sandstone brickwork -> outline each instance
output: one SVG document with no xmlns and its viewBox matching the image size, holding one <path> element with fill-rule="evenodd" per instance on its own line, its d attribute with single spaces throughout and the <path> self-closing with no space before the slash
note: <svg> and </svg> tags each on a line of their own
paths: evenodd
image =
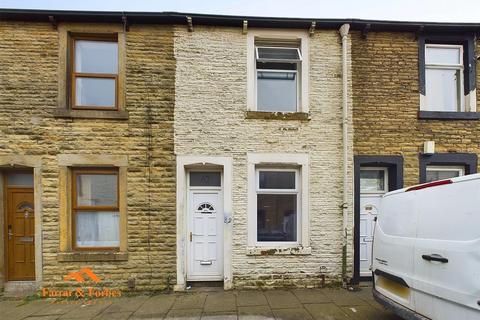
<svg viewBox="0 0 480 320">
<path fill-rule="evenodd" d="M 404 159 L 404 182 L 405 186 L 419 183 L 419 155 L 423 150 L 423 141 L 435 140 L 437 153 L 480 153 L 480 129 L 478 121 L 452 120 L 426 120 L 418 119 L 418 112 L 420 104 L 418 68 L 418 41 L 414 33 L 400 32 L 369 32 L 366 39 L 361 36 L 360 32 L 352 32 L 353 109 L 354 137 L 354 155 L 402 155 Z M 480 78 L 477 65 L 477 83 Z M 479 98 L 477 93 L 477 111 Z"/>
<path fill-rule="evenodd" d="M 58 33 L 51 24 L 30 22 L 9 22 L 1 21 L 0 29 L 0 155 L 38 155 L 42 157 L 41 184 L 43 188 L 42 202 L 43 248 L 43 287 L 70 285 L 63 281 L 63 276 L 84 266 L 90 267 L 103 281 L 103 285 L 126 289 L 128 278 L 135 278 L 136 289 L 162 290 L 168 287 L 175 277 L 175 158 L 173 152 L 173 119 L 175 74 L 175 62 L 173 54 L 173 31 L 171 26 L 153 26 L 133 25 L 126 34 L 126 110 L 130 116 L 127 120 L 85 119 L 62 119 L 53 116 L 57 103 L 57 82 L 59 54 Z M 57 259 L 59 251 L 59 193 L 68 191 L 58 189 L 58 178 L 59 172 L 57 158 L 61 154 L 99 154 L 128 156 L 127 187 L 128 261 L 84 262 L 62 262 Z"/>
</svg>

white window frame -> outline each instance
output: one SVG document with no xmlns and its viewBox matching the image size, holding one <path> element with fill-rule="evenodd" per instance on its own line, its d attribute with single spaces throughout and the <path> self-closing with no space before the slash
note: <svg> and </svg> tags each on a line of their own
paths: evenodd
<svg viewBox="0 0 480 320">
<path fill-rule="evenodd" d="M 257 57 L 257 50 L 255 44 L 255 38 L 273 40 L 278 39 L 280 43 L 283 40 L 300 40 L 299 53 L 301 60 L 297 62 L 297 102 L 296 111 L 287 111 L 290 112 L 299 112 L 308 113 L 309 109 L 309 80 L 309 39 L 307 31 L 293 30 L 257 30 L 253 29 L 248 31 L 247 38 L 247 109 L 250 111 L 258 111 L 257 106 L 257 71 L 256 67 Z M 279 62 L 285 60 L 270 60 Z M 263 112 L 276 112 L 274 111 L 266 111 L 260 110 Z M 292 72 L 295 70 L 289 70 L 286 72 Z M 287 48 L 285 47 L 273 47 L 276 48 Z M 269 46 L 258 46 L 267 48 Z M 264 71 L 272 71 L 268 70 L 261 69 Z"/>
<path fill-rule="evenodd" d="M 248 220 L 247 254 L 260 254 L 261 250 L 271 249 L 301 248 L 300 254 L 310 254 L 309 223 L 309 158 L 308 154 L 270 153 L 247 153 L 247 160 L 248 182 L 248 193 L 247 222 Z M 297 227 L 300 231 L 297 235 L 297 242 L 257 242 L 257 189 L 259 184 L 257 170 L 273 171 L 278 170 L 292 171 L 297 170 L 296 181 L 296 189 L 298 189 L 297 214 Z M 266 193 L 270 193 L 271 189 L 267 189 Z M 255 248 L 260 248 L 260 251 L 255 251 Z M 280 188 L 279 192 L 286 191 Z"/>
<path fill-rule="evenodd" d="M 459 165 L 427 165 L 426 168 L 426 172 L 425 179 L 427 176 L 428 171 L 455 171 L 459 172 L 459 177 L 465 175 L 465 166 Z"/>
<path fill-rule="evenodd" d="M 255 224 L 256 228 L 255 233 L 255 246 L 274 246 L 279 244 L 286 246 L 295 246 L 300 243 L 301 235 L 301 194 L 300 171 L 298 168 L 289 168 L 267 167 L 257 166 L 255 172 L 256 179 L 255 183 L 256 187 L 255 216 Z M 258 224 L 258 194 L 265 194 L 296 195 L 296 241 L 258 241 L 258 232 L 257 228 Z M 259 176 L 261 171 L 266 171 L 270 172 L 274 171 L 279 172 L 295 172 L 295 189 L 261 189 Z"/>
<path fill-rule="evenodd" d="M 388 188 L 389 184 L 388 179 L 389 179 L 388 172 L 388 168 L 384 167 L 361 167 L 359 172 L 364 171 L 383 171 L 384 173 L 384 190 L 370 190 L 364 191 L 361 189 L 360 190 L 361 194 L 383 194 L 389 192 Z M 361 188 L 361 181 L 360 182 L 360 188 Z M 360 175 L 360 180 L 361 180 L 361 176 Z"/>
<path fill-rule="evenodd" d="M 421 110 L 426 111 L 439 111 L 430 109 L 430 108 L 436 106 L 429 106 L 428 98 L 426 94 L 427 88 L 427 76 L 426 78 L 427 69 L 435 69 L 460 70 L 460 88 L 458 88 L 457 99 L 457 110 L 452 112 L 458 112 L 475 111 L 475 108 L 471 106 L 471 102 L 467 104 L 467 97 L 464 93 L 464 71 L 463 50 L 464 50 L 462 45 L 442 44 L 425 44 L 425 57 L 424 55 L 425 66 L 423 71 L 425 76 L 425 96 L 421 95 Z M 427 48 L 441 48 L 460 49 L 459 57 L 459 64 L 427 63 Z"/>
<path fill-rule="evenodd" d="M 256 61 L 263 62 L 282 62 L 293 63 L 297 63 L 302 61 L 302 55 L 300 49 L 295 47 L 279 47 L 259 46 L 255 46 L 255 57 Z M 268 59 L 260 58 L 259 55 L 258 50 L 259 48 L 266 49 L 296 49 L 299 59 L 274 59 L 272 58 Z"/>
</svg>

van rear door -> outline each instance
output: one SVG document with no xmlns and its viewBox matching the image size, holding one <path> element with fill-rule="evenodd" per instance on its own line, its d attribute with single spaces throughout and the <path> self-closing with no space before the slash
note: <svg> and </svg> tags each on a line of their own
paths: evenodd
<svg viewBox="0 0 480 320">
<path fill-rule="evenodd" d="M 480 243 L 480 179 L 455 182 L 451 184 L 433 187 L 407 193 L 416 193 L 418 214 L 417 234 L 414 257 L 415 280 L 414 284 L 415 292 L 415 303 L 417 312 L 432 319 L 480 319 Z"/>
<path fill-rule="evenodd" d="M 415 207 L 415 193 L 399 190 L 385 195 L 382 199 L 381 204 L 381 208 L 375 228 L 373 250 L 373 265 L 375 289 L 381 294 L 410 309 L 414 310 L 414 293 L 410 288 L 414 274 L 414 268 L 413 257 L 415 246 L 416 229 L 417 219 Z"/>
</svg>

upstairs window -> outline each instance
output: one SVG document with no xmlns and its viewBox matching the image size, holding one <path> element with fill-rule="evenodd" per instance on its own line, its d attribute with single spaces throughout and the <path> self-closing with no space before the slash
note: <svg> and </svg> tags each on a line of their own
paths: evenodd
<svg viewBox="0 0 480 320">
<path fill-rule="evenodd" d="M 85 109 L 114 110 L 118 109 L 117 97 L 118 83 L 118 42 L 117 37 L 103 36 L 90 37 L 86 36 L 72 36 L 71 51 L 71 101 L 72 109 Z"/>
<path fill-rule="evenodd" d="M 480 119 L 480 115 L 477 111 L 476 94 L 476 69 L 475 38 L 474 34 L 466 33 L 462 34 L 420 34 L 418 38 L 419 44 L 419 84 L 420 102 L 419 119 L 430 119 L 467 120 Z"/>
<path fill-rule="evenodd" d="M 426 102 L 423 110 L 430 111 L 465 112 L 464 85 L 464 79 L 463 72 L 464 68 L 463 59 L 463 46 L 459 45 L 426 44 L 425 51 L 425 70 Z"/>
<path fill-rule="evenodd" d="M 301 71 L 302 55 L 299 41 L 295 40 L 289 41 L 279 41 L 256 40 L 255 45 L 256 108 L 257 111 L 278 112 L 296 112 L 299 110 L 300 98 L 301 79 L 300 75 Z"/>
</svg>

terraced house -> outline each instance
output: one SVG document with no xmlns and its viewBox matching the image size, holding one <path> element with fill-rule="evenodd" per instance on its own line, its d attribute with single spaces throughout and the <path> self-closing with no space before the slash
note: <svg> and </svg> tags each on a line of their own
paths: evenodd
<svg viewBox="0 0 480 320">
<path fill-rule="evenodd" d="M 476 84 L 478 79 L 477 62 L 479 50 L 477 39 L 478 25 L 456 25 L 398 23 L 389 27 L 367 23 L 361 33 L 352 34 L 352 58 L 355 183 L 355 260 L 358 266 L 355 277 L 370 276 L 369 268 L 374 216 L 378 213 L 380 196 L 386 192 L 410 185 L 444 179 L 477 172 L 478 164 L 477 158 L 480 151 L 480 130 Z"/>
<path fill-rule="evenodd" d="M 478 143 L 475 80 L 475 25 L 406 23 L 339 19 L 335 20 L 220 16 L 174 13 L 139 13 L 0 10 L 0 159 L 1 175 L 0 282 L 6 292 L 26 288 L 74 286 L 66 275 L 88 267 L 102 280 L 101 285 L 124 290 L 185 290 L 189 282 L 218 282 L 225 288 L 315 287 L 330 284 L 353 284 L 370 275 L 369 269 L 373 219 L 378 212 L 378 199 L 384 192 L 409 184 L 476 171 Z"/>
</svg>

